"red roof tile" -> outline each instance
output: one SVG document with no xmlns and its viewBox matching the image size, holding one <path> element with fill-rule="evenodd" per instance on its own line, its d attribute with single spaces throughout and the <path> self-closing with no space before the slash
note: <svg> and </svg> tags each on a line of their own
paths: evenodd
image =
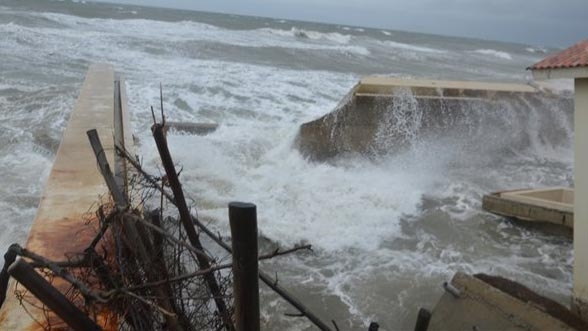
<svg viewBox="0 0 588 331">
<path fill-rule="evenodd" d="M 560 52 L 551 55 L 530 67 L 527 69 L 536 70 L 568 68 L 581 67 L 588 67 L 588 40 L 583 40 L 568 48 Z"/>
</svg>

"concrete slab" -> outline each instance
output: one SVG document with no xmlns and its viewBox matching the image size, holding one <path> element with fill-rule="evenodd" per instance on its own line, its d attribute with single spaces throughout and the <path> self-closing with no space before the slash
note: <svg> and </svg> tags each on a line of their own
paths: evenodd
<svg viewBox="0 0 588 331">
<path fill-rule="evenodd" d="M 555 188 L 531 189 L 516 190 L 497 192 L 483 196 L 482 208 L 487 211 L 503 216 L 512 217 L 531 222 L 545 222 L 563 226 L 574 229 L 574 210 L 573 206 L 574 190 L 570 188 L 557 187 Z"/>
<path fill-rule="evenodd" d="M 458 298 L 446 292 L 434 308 L 428 330 L 432 331 L 439 330 L 512 330 L 522 331 L 539 330 L 559 330 L 563 331 L 576 329 L 545 312 L 544 307 L 537 303 L 522 301 L 492 286 L 481 280 L 463 273 L 456 273 L 451 282 L 452 286 L 459 290 L 460 294 Z"/>
</svg>

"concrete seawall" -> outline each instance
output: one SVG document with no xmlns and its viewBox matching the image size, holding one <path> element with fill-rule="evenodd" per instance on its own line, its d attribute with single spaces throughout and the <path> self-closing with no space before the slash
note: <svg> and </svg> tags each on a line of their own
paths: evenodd
<svg viewBox="0 0 588 331">
<path fill-rule="evenodd" d="M 368 157 L 403 148 L 415 137 L 426 138 L 440 133 L 453 132 L 462 135 L 478 130 L 472 120 L 472 112 L 478 112 L 477 116 L 486 114 L 488 124 L 500 117 L 505 107 L 517 108 L 520 116 L 526 116 L 531 109 L 541 107 L 547 97 L 556 102 L 561 103 L 560 107 L 572 109 L 572 102 L 567 99 L 553 98 L 550 93 L 544 92 L 529 85 L 455 81 L 416 80 L 379 77 L 365 77 L 354 87 L 333 111 L 316 120 L 302 124 L 295 144 L 303 154 L 313 160 L 323 161 L 348 153 L 358 153 Z"/>
<path fill-rule="evenodd" d="M 97 129 L 110 164 L 114 164 L 114 125 L 113 106 L 115 101 L 114 94 L 114 72 L 112 66 L 104 64 L 92 64 L 89 69 L 56 155 L 52 169 L 43 192 L 35 219 L 30 231 L 25 247 L 54 261 L 64 261 L 73 254 L 83 252 L 97 232 L 94 227 L 86 224 L 95 221 L 94 211 L 101 196 L 106 196 L 108 191 L 96 164 L 96 160 L 86 135 L 86 130 Z M 44 330 L 46 321 L 50 321 L 54 328 L 62 324 L 59 318 L 51 314 L 47 317 L 45 312 L 25 302 L 24 310 L 19 301 L 14 295 L 14 281 L 8 291 L 6 301 L 0 311 L 0 330 Z M 123 107 L 122 123 L 128 128 L 122 137 L 124 141 L 131 142 L 126 105 L 126 99 L 123 86 L 121 96 Z M 117 330 L 116 320 L 103 321 L 101 326 L 106 330 Z M 62 293 L 70 286 L 57 278 L 52 282 Z M 35 298 L 26 299 L 34 302 Z"/>
</svg>

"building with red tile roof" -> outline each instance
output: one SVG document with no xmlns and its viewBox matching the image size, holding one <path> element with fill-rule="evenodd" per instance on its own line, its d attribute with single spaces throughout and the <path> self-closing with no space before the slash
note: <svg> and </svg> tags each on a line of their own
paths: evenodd
<svg viewBox="0 0 588 331">
<path fill-rule="evenodd" d="M 585 201 L 588 201 L 588 40 L 583 40 L 567 49 L 552 55 L 529 67 L 535 79 L 574 78 L 574 195 L 574 240 L 573 238 L 575 256 L 574 263 L 572 308 L 583 320 L 588 321 L 588 205 Z"/>
<path fill-rule="evenodd" d="M 566 78 L 575 78 L 588 77 L 588 40 L 583 40 L 568 48 L 560 52 L 553 54 L 542 60 L 536 63 L 527 69 L 531 70 L 535 79 Z"/>
</svg>

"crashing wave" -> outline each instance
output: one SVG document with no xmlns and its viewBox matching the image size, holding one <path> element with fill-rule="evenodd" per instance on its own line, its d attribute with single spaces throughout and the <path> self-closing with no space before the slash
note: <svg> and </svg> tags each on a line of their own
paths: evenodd
<svg viewBox="0 0 588 331">
<path fill-rule="evenodd" d="M 508 60 L 512 60 L 512 56 L 509 53 L 492 49 L 479 49 L 472 52 L 484 55 L 490 55 L 501 59 Z"/>
<path fill-rule="evenodd" d="M 420 52 L 435 53 L 439 54 L 446 53 L 446 51 L 444 50 L 436 49 L 422 46 L 418 46 L 409 44 L 402 43 L 391 41 L 385 41 L 382 43 L 386 46 L 394 48 L 412 51 Z"/>
</svg>

